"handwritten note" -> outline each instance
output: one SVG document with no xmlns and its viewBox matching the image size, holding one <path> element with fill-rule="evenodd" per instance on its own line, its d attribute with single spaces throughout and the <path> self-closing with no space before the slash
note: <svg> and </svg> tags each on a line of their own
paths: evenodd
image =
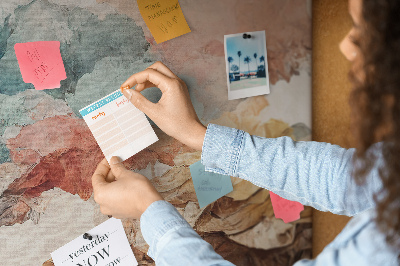
<svg viewBox="0 0 400 266">
<path fill-rule="evenodd" d="M 89 265 L 104 266 L 118 265 L 125 266 L 138 265 L 126 236 L 121 220 L 112 218 L 94 228 L 87 233 L 93 236 L 91 240 L 83 238 L 84 231 L 80 237 L 78 237 L 52 253 L 51 254 L 55 266 L 91 266 Z"/>
<path fill-rule="evenodd" d="M 137 0 L 139 10 L 145 22 L 154 38 L 157 43 L 161 43 L 163 42 L 182 35 L 191 32 L 183 14 L 180 6 L 178 0 L 151 0 L 153 1 L 145 0 Z"/>
<path fill-rule="evenodd" d="M 87 124 L 100 147 L 108 162 L 112 156 L 117 156 L 125 160 L 157 141 L 159 140 L 143 112 L 138 109 L 118 90 L 110 94 L 80 110 L 80 113 Z"/>
<path fill-rule="evenodd" d="M 60 41 L 40 41 L 38 42 L 16 43 L 14 47 L 16 55 L 19 65 L 23 80 L 26 83 L 32 83 L 35 87 L 36 90 L 52 89 L 61 87 L 60 81 L 67 78 L 63 62 L 60 51 Z"/>
<path fill-rule="evenodd" d="M 190 166 L 190 170 L 196 194 L 200 207 L 200 208 L 204 207 L 220 198 L 234 190 L 229 176 L 227 176 L 205 171 L 205 168 L 200 161 L 195 163 Z"/>
<path fill-rule="evenodd" d="M 300 219 L 300 213 L 304 210 L 304 206 L 300 203 L 294 201 L 290 201 L 283 198 L 279 196 L 274 193 L 270 192 L 271 202 L 273 207 L 274 213 L 276 218 L 280 218 L 286 223 L 287 223 Z"/>
</svg>

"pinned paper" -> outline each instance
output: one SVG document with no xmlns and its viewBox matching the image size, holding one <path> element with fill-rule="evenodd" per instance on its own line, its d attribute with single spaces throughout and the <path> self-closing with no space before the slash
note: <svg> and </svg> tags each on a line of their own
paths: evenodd
<svg viewBox="0 0 400 266">
<path fill-rule="evenodd" d="M 60 51 L 60 41 L 40 41 L 38 42 L 16 43 L 14 47 L 16 55 L 19 65 L 23 80 L 26 83 L 32 83 L 35 87 L 36 90 L 60 88 L 60 81 L 67 78 L 63 62 Z"/>
<path fill-rule="evenodd" d="M 143 18 L 151 33 L 155 39 L 158 44 L 163 42 L 182 35 L 191 32 L 183 14 L 180 6 L 178 0 L 160 0 L 156 1 L 142 0 L 137 0 L 139 10 Z"/>
<path fill-rule="evenodd" d="M 92 133 L 100 147 L 108 162 L 112 156 L 117 156 L 125 160 L 152 144 L 159 140 L 151 126 L 144 113 L 138 109 L 118 90 L 110 94 L 84 108 L 79 111 Z"/>
<path fill-rule="evenodd" d="M 270 192 L 270 197 L 274 212 L 276 218 L 280 218 L 286 223 L 288 223 L 300 219 L 300 213 L 304 210 L 304 206 L 300 203 L 294 201 L 290 201 L 283 198 L 279 196 L 274 193 Z"/>
<path fill-rule="evenodd" d="M 205 168 L 200 161 L 195 163 L 190 166 L 190 170 L 196 194 L 200 207 L 200 208 L 204 207 L 220 198 L 225 195 L 233 191 L 233 188 L 230 177 L 223 175 L 205 171 Z"/>
<path fill-rule="evenodd" d="M 75 266 L 79 265 L 83 266 L 92 265 L 100 266 L 113 265 L 138 265 L 137 261 L 128 242 L 121 220 L 112 218 L 97 226 L 88 232 L 83 232 L 80 236 L 55 251 L 51 255 L 52 259 L 55 266 Z M 83 238 L 84 233 L 88 233 L 92 239 L 87 239 Z"/>
</svg>

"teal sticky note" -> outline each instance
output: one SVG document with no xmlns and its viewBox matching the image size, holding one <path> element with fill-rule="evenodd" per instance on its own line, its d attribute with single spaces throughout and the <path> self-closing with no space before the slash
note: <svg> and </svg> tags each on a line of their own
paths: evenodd
<svg viewBox="0 0 400 266">
<path fill-rule="evenodd" d="M 190 170 L 196 194 L 200 207 L 201 208 L 215 201 L 225 195 L 233 191 L 233 187 L 229 176 L 208 172 L 205 171 L 205 167 L 198 161 L 190 166 Z"/>
</svg>

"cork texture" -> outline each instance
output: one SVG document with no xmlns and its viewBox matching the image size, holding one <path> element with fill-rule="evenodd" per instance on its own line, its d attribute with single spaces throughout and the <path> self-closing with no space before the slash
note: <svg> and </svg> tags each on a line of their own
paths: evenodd
<svg viewBox="0 0 400 266">
<path fill-rule="evenodd" d="M 333 143 L 348 148 L 353 147 L 350 137 L 350 116 L 349 95 L 351 91 L 351 85 L 348 78 L 348 72 L 350 68 L 350 64 L 341 53 L 339 49 L 339 43 L 350 29 L 352 24 L 351 19 L 348 13 L 348 1 L 344 0 L 331 1 L 329 0 L 318 0 L 313 2 L 313 63 L 313 74 L 312 79 L 313 91 L 312 95 L 313 111 L 313 140 L 317 141 Z M 337 236 L 349 220 L 349 217 L 332 214 L 313 210 L 313 257 L 316 257 L 324 248 L 328 244 Z"/>
</svg>

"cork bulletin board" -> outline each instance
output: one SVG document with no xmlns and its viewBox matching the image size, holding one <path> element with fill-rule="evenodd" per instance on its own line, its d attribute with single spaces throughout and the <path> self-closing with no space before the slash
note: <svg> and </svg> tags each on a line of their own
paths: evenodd
<svg viewBox="0 0 400 266">
<path fill-rule="evenodd" d="M 198 116 L 204 124 L 213 123 L 242 129 L 252 134 L 264 137 L 289 136 L 296 140 L 311 140 L 311 1 L 304 0 L 230 1 L 194 1 L 184 0 L 178 1 L 192 32 L 157 45 L 140 14 L 135 0 L 5 0 L 0 3 L 0 238 L 0 259 L 7 265 L 40 265 L 49 259 L 52 251 L 107 219 L 92 198 L 91 175 L 103 155 L 78 110 L 117 89 L 131 74 L 142 70 L 160 60 L 186 82 Z M 190 175 L 189 166 L 200 159 L 201 153 L 193 150 L 171 138 L 154 126 L 159 141 L 126 161 L 127 167 L 148 177 L 165 199 L 171 202 L 204 239 L 213 245 L 214 249 L 225 258 L 237 265 L 287 265 L 299 259 L 311 257 L 311 209 L 306 207 L 299 220 L 286 224 L 274 216 L 268 191 L 236 178 L 232 178 L 233 192 L 204 208 L 199 207 Z M 266 41 L 270 94 L 228 101 L 224 49 L 224 35 L 252 31 L 265 31 Z M 17 43 L 59 40 L 67 77 L 58 89 L 38 91 L 31 84 L 23 82 L 13 46 Z M 125 231 L 139 264 L 150 265 L 155 264 L 146 254 L 148 247 L 141 234 L 138 220 L 123 220 Z M 154 88 L 144 93 L 149 99 L 158 100 L 160 92 Z M 261 64 L 256 58 L 251 64 Z"/>
</svg>

